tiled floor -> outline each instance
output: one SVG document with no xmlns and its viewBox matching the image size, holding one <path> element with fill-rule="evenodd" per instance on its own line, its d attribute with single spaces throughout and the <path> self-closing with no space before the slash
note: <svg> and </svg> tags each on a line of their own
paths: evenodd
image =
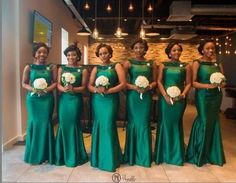
<svg viewBox="0 0 236 183">
<path fill-rule="evenodd" d="M 151 168 L 145 168 L 137 166 L 133 166 L 123 165 L 119 168 L 117 170 L 121 177 L 121 182 L 236 182 L 236 173 L 235 175 L 236 167 L 236 120 L 228 120 L 221 114 L 223 142 L 227 163 L 222 167 L 211 165 L 206 165 L 200 168 L 187 163 L 184 166 L 180 167 L 172 165 L 163 164 L 158 166 L 153 164 Z M 64 166 L 54 166 L 46 164 L 34 166 L 29 165 L 23 162 L 24 146 L 16 146 L 12 149 L 4 152 L 2 156 L 2 174 L 3 182 L 113 182 L 112 179 L 114 173 L 107 172 L 92 168 L 89 163 L 89 162 L 81 166 L 74 168 L 68 168 Z M 193 119 L 196 113 L 194 106 L 188 105 L 184 118 L 185 142 L 187 145 Z M 84 134 L 86 147 L 88 154 L 90 151 L 91 136 L 88 134 Z M 119 128 L 119 136 L 122 148 L 124 148 L 125 132 L 122 128 Z M 155 142 L 155 130 L 153 131 L 153 142 Z"/>
</svg>

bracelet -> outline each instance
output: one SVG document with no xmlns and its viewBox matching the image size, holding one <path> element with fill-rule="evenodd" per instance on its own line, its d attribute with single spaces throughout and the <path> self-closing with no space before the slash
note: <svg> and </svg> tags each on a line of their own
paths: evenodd
<svg viewBox="0 0 236 183">
<path fill-rule="evenodd" d="M 95 87 L 94 92 L 95 93 L 97 93 L 97 89 Z"/>
</svg>

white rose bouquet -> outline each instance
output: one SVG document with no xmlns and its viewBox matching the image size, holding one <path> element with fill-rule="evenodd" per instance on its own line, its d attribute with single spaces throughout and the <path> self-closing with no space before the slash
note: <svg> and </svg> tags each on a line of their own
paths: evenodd
<svg viewBox="0 0 236 183">
<path fill-rule="evenodd" d="M 66 72 L 62 74 L 62 78 L 60 79 L 62 79 L 62 83 L 66 86 L 70 84 L 71 84 L 75 83 L 76 79 L 74 75 L 72 73 Z"/>
<path fill-rule="evenodd" d="M 104 88 L 108 89 L 110 84 L 109 82 L 109 79 L 105 76 L 102 75 L 98 77 L 95 81 L 95 86 L 96 88 L 101 87 L 106 87 Z"/>
<path fill-rule="evenodd" d="M 218 90 L 220 91 L 220 86 L 219 85 L 226 81 L 226 79 L 224 75 L 220 72 L 215 72 L 211 74 L 210 79 L 210 83 L 218 86 Z"/>
<path fill-rule="evenodd" d="M 149 85 L 149 80 L 144 76 L 138 76 L 135 81 L 135 85 L 142 89 L 146 89 Z M 143 97 L 143 93 L 140 93 L 140 98 L 142 101 Z"/>
<path fill-rule="evenodd" d="M 176 86 L 170 86 L 172 87 L 168 87 L 166 91 L 170 98 L 170 101 L 173 106 L 174 102 L 175 101 L 179 100 L 179 97 L 181 93 L 180 89 Z"/>
<path fill-rule="evenodd" d="M 43 93 L 48 93 L 44 90 L 46 89 L 48 85 L 45 79 L 43 78 L 37 78 L 39 79 L 35 79 L 33 83 L 33 91 L 31 92 L 31 96 L 36 93 L 40 91 L 45 92 Z M 40 94 L 37 95 L 40 96 Z"/>
</svg>

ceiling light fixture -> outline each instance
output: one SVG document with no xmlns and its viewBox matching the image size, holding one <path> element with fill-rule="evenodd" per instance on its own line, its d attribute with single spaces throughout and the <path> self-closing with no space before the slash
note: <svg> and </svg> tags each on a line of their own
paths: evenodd
<svg viewBox="0 0 236 183">
<path fill-rule="evenodd" d="M 122 31 L 120 26 L 120 22 L 121 14 L 120 16 L 121 12 L 121 0 L 119 0 L 119 9 L 118 22 L 118 27 L 115 34 L 117 38 L 118 36 L 118 38 L 122 37 Z"/>
<path fill-rule="evenodd" d="M 154 10 L 152 9 L 153 10 L 152 13 L 152 17 L 151 21 L 152 25 L 151 27 L 146 34 L 146 36 L 150 36 L 151 37 L 161 35 L 157 32 L 156 31 L 153 25 L 153 21 L 154 17 L 153 19 Z M 152 5 L 154 8 L 154 0 L 152 0 Z"/>
<path fill-rule="evenodd" d="M 112 7 L 111 6 L 109 2 L 106 9 L 109 14 L 112 10 Z"/>
<path fill-rule="evenodd" d="M 95 0 L 95 27 L 92 35 L 94 39 L 97 39 L 99 35 L 99 33 L 97 29 L 97 0 Z"/>
<path fill-rule="evenodd" d="M 142 0 L 142 20 L 140 34 L 140 38 L 144 39 L 145 37 L 145 30 L 143 26 L 144 20 L 144 0 Z"/>
<path fill-rule="evenodd" d="M 151 4 L 150 3 L 147 9 L 147 10 L 149 13 L 153 11 L 153 8 Z"/>
<path fill-rule="evenodd" d="M 130 2 L 128 9 L 129 12 L 133 12 L 134 8 L 132 2 Z"/>
<path fill-rule="evenodd" d="M 83 26 L 77 33 L 77 35 L 82 36 L 88 36 L 92 34 Z"/>
<path fill-rule="evenodd" d="M 87 10 L 91 9 L 90 8 L 90 6 L 86 0 L 85 6 L 84 4 L 84 9 Z"/>
</svg>

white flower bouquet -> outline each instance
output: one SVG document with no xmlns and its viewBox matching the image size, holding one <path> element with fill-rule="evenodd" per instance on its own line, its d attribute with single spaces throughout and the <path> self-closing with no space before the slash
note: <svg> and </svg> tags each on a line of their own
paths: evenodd
<svg viewBox="0 0 236 183">
<path fill-rule="evenodd" d="M 48 85 L 45 79 L 43 78 L 37 78 L 39 79 L 35 79 L 33 83 L 33 91 L 31 92 L 31 96 L 36 93 L 40 91 L 45 92 L 43 93 L 48 93 L 44 90 L 46 89 Z M 40 96 L 40 94 L 37 95 Z"/>
<path fill-rule="evenodd" d="M 176 86 L 170 86 L 172 87 L 168 87 L 166 91 L 170 98 L 170 101 L 173 106 L 174 102 L 175 101 L 179 100 L 179 97 L 181 93 L 180 89 Z"/>
<path fill-rule="evenodd" d="M 226 79 L 224 75 L 220 72 L 215 72 L 211 74 L 210 79 L 210 83 L 218 86 L 218 90 L 220 91 L 220 86 L 219 85 L 226 81 Z"/>
<path fill-rule="evenodd" d="M 76 79 L 74 75 L 72 73 L 66 72 L 62 74 L 62 78 L 60 79 L 62 79 L 62 83 L 66 86 L 70 84 L 71 84 L 75 83 Z"/>
<path fill-rule="evenodd" d="M 98 77 L 95 81 L 95 86 L 96 88 L 101 87 L 106 87 L 104 88 L 108 89 L 110 84 L 109 82 L 109 79 L 105 76 L 102 75 Z"/>
<path fill-rule="evenodd" d="M 142 89 L 146 89 L 149 85 L 149 80 L 144 76 L 138 76 L 135 81 L 135 85 Z M 142 101 L 143 97 L 143 93 L 140 93 L 140 98 Z"/>
</svg>

